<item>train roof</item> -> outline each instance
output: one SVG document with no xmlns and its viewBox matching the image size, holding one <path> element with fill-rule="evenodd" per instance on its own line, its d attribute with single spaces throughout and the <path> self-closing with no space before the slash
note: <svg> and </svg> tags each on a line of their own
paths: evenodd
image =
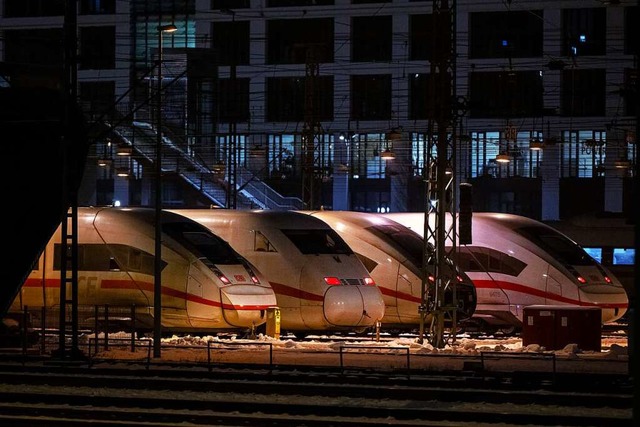
<svg viewBox="0 0 640 427">
<path fill-rule="evenodd" d="M 408 228 L 391 219 L 378 214 L 363 212 L 338 210 L 336 211 L 298 211 L 306 214 L 323 218 L 331 218 L 350 223 L 361 228 L 363 228 L 374 225 L 393 225 Z"/>
<path fill-rule="evenodd" d="M 152 226 L 155 224 L 155 209 L 144 207 L 90 207 L 79 207 L 78 212 L 79 218 L 86 220 L 96 220 L 98 215 L 102 216 L 106 216 L 110 218 L 118 216 L 123 216 L 137 220 Z M 171 211 L 163 210 L 161 216 L 163 224 L 175 222 L 194 222 Z"/>
<path fill-rule="evenodd" d="M 236 223 L 241 222 L 245 225 L 250 226 L 254 224 L 259 224 L 263 226 L 279 229 L 331 229 L 331 227 L 319 218 L 314 217 L 295 211 L 257 210 L 237 210 L 215 209 L 173 209 L 171 212 L 186 216 L 200 222 L 201 220 L 205 222 L 215 219 L 221 221 L 232 223 Z"/>
</svg>

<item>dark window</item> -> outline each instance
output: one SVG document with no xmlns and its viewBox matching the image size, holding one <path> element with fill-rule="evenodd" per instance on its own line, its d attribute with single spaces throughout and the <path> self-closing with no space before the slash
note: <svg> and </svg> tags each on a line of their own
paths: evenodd
<svg viewBox="0 0 640 427">
<path fill-rule="evenodd" d="M 596 261 L 590 256 L 578 245 L 562 234 L 553 229 L 540 226 L 531 226 L 529 227 L 522 227 L 514 230 L 547 253 L 556 260 L 565 265 L 572 265 L 591 266 L 596 264 Z"/>
<path fill-rule="evenodd" d="M 162 229 L 166 234 L 189 250 L 209 267 L 213 267 L 216 264 L 242 264 L 244 260 L 226 241 L 211 232 L 206 228 L 197 223 L 183 222 L 172 222 L 163 224 Z"/>
<path fill-rule="evenodd" d="M 411 60 L 427 60 L 431 58 L 431 52 L 433 48 L 433 34 L 432 36 L 433 20 L 432 15 L 428 14 L 422 15 L 410 15 L 410 43 L 409 47 Z"/>
<path fill-rule="evenodd" d="M 351 77 L 351 119 L 360 120 L 366 120 L 391 119 L 391 75 L 355 75 Z"/>
<path fill-rule="evenodd" d="M 581 8 L 579 9 L 564 9 L 562 17 L 563 23 L 563 54 L 567 56 L 604 55 L 606 48 L 606 8 Z"/>
<path fill-rule="evenodd" d="M 286 7 L 309 6 L 317 6 L 334 5 L 334 0 L 267 0 L 267 7 Z"/>
<path fill-rule="evenodd" d="M 104 82 L 81 82 L 79 86 L 79 95 L 83 111 L 87 114 L 95 118 L 112 112 L 114 108 L 115 96 L 115 82 L 111 81 Z"/>
<path fill-rule="evenodd" d="M 507 254 L 487 247 L 471 246 L 461 246 L 456 253 L 457 263 L 460 270 L 464 272 L 476 272 L 499 273 L 505 274 L 513 276 L 517 276 L 523 271 L 527 264 Z"/>
<path fill-rule="evenodd" d="M 79 7 L 79 14 L 116 14 L 116 5 L 115 7 L 116 0 L 80 0 Z"/>
<path fill-rule="evenodd" d="M 78 271 L 116 271 L 137 272 L 149 275 L 153 275 L 154 269 L 153 255 L 142 251 L 137 248 L 120 244 L 78 244 Z M 62 244 L 54 244 L 54 270 L 60 270 L 61 266 L 61 262 Z M 66 268 L 71 268 L 69 256 L 69 264 Z M 163 261 L 162 269 L 167 264 Z"/>
<path fill-rule="evenodd" d="M 566 116 L 603 116 L 605 113 L 605 70 L 599 69 L 586 70 L 571 69 L 562 71 L 562 114 Z"/>
<path fill-rule="evenodd" d="M 250 61 L 250 25 L 249 21 L 229 21 L 225 22 L 213 22 L 211 31 L 212 37 L 212 47 L 217 51 L 218 55 L 219 65 L 247 65 Z"/>
<path fill-rule="evenodd" d="M 115 66 L 115 26 L 105 26 L 103 27 L 82 27 L 79 32 L 80 56 L 80 69 L 113 69 Z"/>
<path fill-rule="evenodd" d="M 217 117 L 222 122 L 228 122 L 232 121 L 241 122 L 245 122 L 249 120 L 249 94 L 250 78 L 237 78 L 235 79 L 219 79 L 219 89 L 218 110 Z"/>
<path fill-rule="evenodd" d="M 625 38 L 625 54 L 639 56 L 638 47 L 638 37 L 640 37 L 638 30 L 638 24 L 640 21 L 640 16 L 639 12 L 640 7 L 635 6 L 625 8 L 625 26 L 624 30 Z"/>
<path fill-rule="evenodd" d="M 410 90 L 409 97 L 410 105 L 409 118 L 412 120 L 427 119 L 428 115 L 427 110 L 430 99 L 428 95 L 428 74 L 412 74 L 409 79 Z"/>
<path fill-rule="evenodd" d="M 306 255 L 311 254 L 353 254 L 353 252 L 343 239 L 332 229 L 282 229 L 283 234 L 299 249 L 301 253 Z"/>
<path fill-rule="evenodd" d="M 451 91 L 451 79 L 450 74 L 437 74 L 441 82 L 432 87 L 432 79 L 430 74 L 412 74 L 409 78 L 409 100 L 410 104 L 409 109 L 409 118 L 413 120 L 420 119 L 436 118 L 436 113 L 443 111 L 450 111 Z M 441 91 L 440 99 L 436 102 L 433 93 L 437 90 Z"/>
<path fill-rule="evenodd" d="M 351 50 L 352 61 L 387 61 L 391 60 L 392 50 L 392 21 L 391 16 L 374 16 L 372 17 L 356 17 L 352 18 L 351 27 L 351 37 L 352 41 Z"/>
<path fill-rule="evenodd" d="M 470 76 L 470 117 L 511 117 L 540 116 L 542 112 L 543 98 L 542 80 L 538 71 L 503 71 L 499 72 L 472 72 Z"/>
<path fill-rule="evenodd" d="M 4 17 L 27 17 L 50 16 L 63 16 L 65 12 L 65 0 L 5 0 L 4 5 Z"/>
<path fill-rule="evenodd" d="M 301 121 L 305 119 L 305 77 L 285 77 L 281 78 L 267 78 L 267 121 Z M 316 121 L 333 119 L 333 76 L 320 76 L 315 78 L 316 86 L 313 90 L 313 95 L 314 105 L 313 112 L 317 114 Z"/>
<path fill-rule="evenodd" d="M 469 51 L 469 58 L 502 58 L 537 57 L 542 56 L 543 32 L 543 26 L 542 11 L 536 10 L 534 11 L 482 12 L 470 14 Z"/>
<path fill-rule="evenodd" d="M 211 0 L 211 9 L 229 9 L 227 10 L 235 9 L 239 9 L 250 8 L 250 0 Z"/>
<path fill-rule="evenodd" d="M 114 201 L 114 178 L 98 178 L 96 181 L 96 206 L 103 206 L 112 205 Z"/>
<path fill-rule="evenodd" d="M 413 231 L 402 226 L 388 225 L 369 226 L 367 229 L 401 254 L 419 271 L 423 266 L 424 240 L 420 236 Z M 431 264 L 435 263 L 435 258 L 431 256 Z M 433 247 L 429 242 L 430 250 L 433 250 Z"/>
<path fill-rule="evenodd" d="M 6 63 L 24 66 L 36 66 L 34 71 L 51 72 L 58 74 L 63 64 L 63 34 L 62 29 L 55 29 L 35 30 L 5 30 L 4 35 L 5 43 L 4 47 Z M 59 75 L 55 76 L 59 79 Z"/>
<path fill-rule="evenodd" d="M 163 20 L 174 21 L 173 17 L 185 14 L 186 15 L 191 15 L 195 13 L 195 6 L 196 0 L 173 0 L 169 1 L 165 0 L 155 1 L 144 0 L 144 1 L 137 0 L 135 1 L 128 1 L 127 4 L 133 14 L 146 20 L 150 18 L 157 18 L 159 14 L 164 15 Z M 153 25 L 154 33 L 157 25 Z"/>
<path fill-rule="evenodd" d="M 322 63 L 333 62 L 334 24 L 333 19 L 324 18 L 320 19 L 305 19 L 271 20 L 267 22 L 267 63 L 272 64 L 288 64 L 295 63 L 300 64 L 309 63 Z"/>
<path fill-rule="evenodd" d="M 633 69 L 625 68 L 625 80 L 624 85 L 621 89 L 620 93 L 624 101 L 625 105 L 625 115 L 630 116 L 636 116 L 638 106 L 637 102 L 638 84 L 638 74 L 637 69 Z"/>
</svg>

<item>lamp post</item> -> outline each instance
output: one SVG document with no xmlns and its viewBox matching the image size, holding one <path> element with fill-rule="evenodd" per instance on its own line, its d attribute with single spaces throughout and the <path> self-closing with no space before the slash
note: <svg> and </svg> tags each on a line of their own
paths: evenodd
<svg viewBox="0 0 640 427">
<path fill-rule="evenodd" d="M 161 292 L 162 288 L 161 279 L 162 264 L 161 251 L 161 239 L 162 185 L 161 181 L 162 167 L 162 60 L 163 44 L 162 40 L 163 34 L 177 31 L 177 27 L 172 24 L 167 25 L 161 25 L 157 27 L 158 35 L 157 87 L 156 100 L 156 135 L 157 133 L 155 168 L 156 175 L 155 180 L 155 218 L 154 216 L 155 240 L 154 271 L 154 345 L 153 354 L 155 358 L 161 357 L 161 307 L 162 301 Z"/>
</svg>

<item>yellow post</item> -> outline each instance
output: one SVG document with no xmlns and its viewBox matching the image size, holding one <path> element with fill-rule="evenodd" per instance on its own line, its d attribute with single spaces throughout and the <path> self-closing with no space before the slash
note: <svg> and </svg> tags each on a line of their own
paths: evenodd
<svg viewBox="0 0 640 427">
<path fill-rule="evenodd" d="M 276 307 L 272 307 L 267 309 L 266 331 L 266 335 L 272 337 L 276 339 L 280 339 L 280 322 L 281 318 L 280 309 Z"/>
</svg>

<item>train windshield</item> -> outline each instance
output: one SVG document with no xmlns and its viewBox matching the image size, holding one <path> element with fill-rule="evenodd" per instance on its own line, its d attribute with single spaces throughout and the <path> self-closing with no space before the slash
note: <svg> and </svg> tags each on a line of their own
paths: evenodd
<svg viewBox="0 0 640 427">
<path fill-rule="evenodd" d="M 206 260 L 213 264 L 221 264 L 225 265 L 242 263 L 238 255 L 227 242 L 205 229 L 198 227 L 197 224 L 181 223 L 165 223 L 162 228 L 164 232 L 188 249 L 199 259 Z"/>
<path fill-rule="evenodd" d="M 352 250 L 342 238 L 332 229 L 282 229 L 283 234 L 304 254 L 344 254 L 349 255 L 353 254 Z"/>
<path fill-rule="evenodd" d="M 424 240 L 416 233 L 404 227 L 393 225 L 374 225 L 366 229 L 384 241 L 400 253 L 417 267 L 422 266 L 423 260 Z M 430 252 L 433 252 L 433 245 L 428 243 Z M 434 261 L 432 256 L 431 265 Z"/>
<path fill-rule="evenodd" d="M 594 265 L 595 261 L 578 245 L 565 236 L 555 230 L 539 226 L 532 226 L 515 229 L 515 231 L 548 253 L 557 260 L 567 265 L 574 265 L 583 266 Z"/>
</svg>

